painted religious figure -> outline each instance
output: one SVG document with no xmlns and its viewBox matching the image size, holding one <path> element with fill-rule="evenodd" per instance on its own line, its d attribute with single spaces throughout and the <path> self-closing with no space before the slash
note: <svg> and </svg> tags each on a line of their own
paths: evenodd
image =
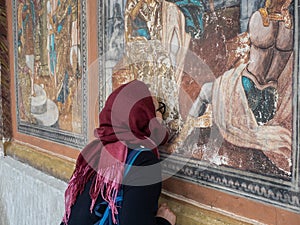
<svg viewBox="0 0 300 225">
<path fill-rule="evenodd" d="M 81 65 L 81 46 L 80 39 L 81 1 L 67 0 L 49 0 L 45 1 L 35 0 L 16 0 L 18 21 L 17 26 L 18 59 L 19 105 L 19 114 L 21 120 L 32 124 L 57 128 L 66 131 L 81 133 L 82 115 L 82 111 L 81 100 L 82 96 L 81 77 L 82 70 Z"/>
<path fill-rule="evenodd" d="M 178 135 L 183 124 L 183 120 L 179 110 L 180 106 L 179 101 L 179 85 L 183 72 L 183 65 L 186 52 L 188 48 L 191 36 L 185 29 L 186 19 L 184 15 L 175 3 L 158 0 L 127 0 L 125 7 L 124 17 L 125 27 L 125 54 L 121 64 L 115 68 L 113 78 L 114 88 L 121 84 L 133 79 L 140 79 L 150 86 L 150 90 L 162 101 L 167 103 L 167 112 L 165 118 L 165 122 L 170 129 L 173 136 Z M 202 23 L 199 27 L 195 26 L 193 32 L 191 32 L 193 36 L 199 36 L 202 32 Z M 190 11 L 186 9 L 187 14 Z"/>
<path fill-rule="evenodd" d="M 112 89 L 133 79 L 139 79 L 149 84 L 152 92 L 163 100 L 169 108 L 165 120 L 167 126 L 175 132 L 173 142 L 163 151 L 208 162 L 214 164 L 262 174 L 290 179 L 292 162 L 292 90 L 294 55 L 293 5 L 291 0 L 248 1 L 249 9 L 253 10 L 250 17 L 241 14 L 246 6 L 239 1 L 146 0 L 127 0 L 122 11 L 124 15 L 124 55 L 112 69 Z M 248 30 L 242 33 L 246 21 Z"/>
<path fill-rule="evenodd" d="M 176 140 L 176 148 L 183 147 L 188 135 L 201 117 L 208 113 L 212 114 L 212 122 L 209 129 L 212 135 L 208 143 L 192 147 L 188 151 L 195 151 L 199 150 L 201 154 L 200 158 L 221 165 L 227 165 L 245 169 L 261 171 L 261 167 L 269 168 L 268 173 L 274 173 L 286 176 L 291 176 L 292 138 L 292 95 L 293 67 L 294 59 L 293 54 L 294 40 L 292 17 L 289 12 L 291 0 L 284 1 L 266 1 L 265 6 L 252 14 L 250 18 L 247 32 L 249 48 L 248 60 L 223 73 L 212 82 L 206 83 L 201 87 L 200 93 L 194 102 L 189 113 L 187 125 L 183 130 L 186 134 Z M 225 141 L 217 143 L 216 139 Z M 255 161 L 255 165 L 249 165 Z"/>
</svg>

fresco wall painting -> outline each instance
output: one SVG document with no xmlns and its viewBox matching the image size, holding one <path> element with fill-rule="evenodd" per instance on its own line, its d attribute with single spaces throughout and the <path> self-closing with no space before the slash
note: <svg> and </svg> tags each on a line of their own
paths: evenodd
<svg viewBox="0 0 300 225">
<path fill-rule="evenodd" d="M 76 147 L 82 147 L 87 141 L 86 135 L 87 131 L 86 95 L 87 89 L 86 78 L 86 1 L 66 0 L 50 0 L 46 1 L 34 0 L 13 0 L 14 21 L 15 69 L 15 80 L 17 96 L 17 120 L 19 132 L 40 137 L 44 139 L 58 142 Z"/>
<path fill-rule="evenodd" d="M 133 79 L 139 79 L 149 84 L 151 92 L 167 104 L 167 114 L 164 121 L 171 131 L 173 139 L 169 145 L 161 149 L 164 160 L 163 164 L 165 173 L 174 175 L 185 180 L 280 206 L 290 210 L 300 212 L 299 173 L 298 114 L 298 57 L 299 53 L 298 32 L 298 2 L 290 0 L 223 1 L 153 0 L 142 1 L 136 0 L 98 1 L 99 56 L 100 74 L 99 80 L 100 110 L 109 93 L 118 86 Z"/>
</svg>

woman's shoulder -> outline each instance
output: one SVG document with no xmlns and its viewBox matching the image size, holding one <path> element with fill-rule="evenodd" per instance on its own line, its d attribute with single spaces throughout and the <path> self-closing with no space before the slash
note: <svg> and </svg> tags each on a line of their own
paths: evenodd
<svg viewBox="0 0 300 225">
<path fill-rule="evenodd" d="M 129 171 L 124 180 L 124 183 L 126 183 L 126 185 L 133 186 L 143 186 L 156 184 L 154 186 L 158 185 L 157 188 L 160 188 L 161 176 L 161 167 L 159 159 L 156 156 L 151 150 L 144 150 L 139 152 L 137 156 L 129 170 Z M 128 153 L 130 154 L 131 151 Z M 130 155 L 128 156 L 131 157 Z"/>
<path fill-rule="evenodd" d="M 159 162 L 159 160 L 155 154 L 154 154 L 152 150 L 144 149 L 140 150 L 136 149 L 132 150 L 133 149 L 129 149 L 128 154 L 129 155 L 133 151 L 140 151 L 137 157 L 133 163 L 133 165 L 139 166 L 144 165 L 151 165 L 155 164 Z"/>
</svg>

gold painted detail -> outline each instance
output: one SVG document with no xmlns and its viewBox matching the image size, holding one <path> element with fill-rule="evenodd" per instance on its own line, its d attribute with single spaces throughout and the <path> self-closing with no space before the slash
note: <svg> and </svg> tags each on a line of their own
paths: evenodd
<svg viewBox="0 0 300 225">
<path fill-rule="evenodd" d="M 178 151 L 182 151 L 183 147 L 187 144 L 186 141 L 191 134 L 197 129 L 210 129 L 213 124 L 212 107 L 209 103 L 205 112 L 202 116 L 198 117 L 196 117 L 188 116 L 184 124 L 183 125 L 180 133 L 170 145 L 167 151 L 170 153 L 178 153 Z M 196 144 L 186 149 L 185 154 L 189 157 L 193 155 L 198 148 L 198 144 Z"/>
<path fill-rule="evenodd" d="M 193 126 L 196 128 L 206 128 L 211 127 L 213 122 L 212 119 L 213 119 L 212 114 L 212 108 L 211 104 L 209 104 L 205 113 L 201 116 L 194 119 Z"/>
<path fill-rule="evenodd" d="M 179 96 L 178 98 L 179 89 L 175 77 L 175 72 L 171 64 L 169 56 L 167 52 L 159 40 L 147 40 L 142 41 L 136 41 L 127 43 L 126 56 L 129 69 L 130 73 L 134 74 L 134 78 L 140 80 L 144 82 L 148 85 L 150 90 L 153 95 L 158 97 L 158 100 L 163 102 L 167 105 L 167 110 L 164 116 L 164 120 L 165 124 L 169 127 L 171 131 L 171 135 L 177 134 L 180 130 L 183 122 L 181 116 L 179 112 Z"/>
<path fill-rule="evenodd" d="M 140 36 L 134 37 L 133 32 L 133 21 L 138 17 L 145 21 L 147 26 L 148 31 L 150 35 L 150 40 L 156 39 L 161 40 L 161 34 L 162 26 L 161 21 L 162 1 L 158 0 L 128 0 L 125 11 L 125 38 L 126 42 L 129 42 L 137 40 L 145 39 L 145 37 Z"/>
<path fill-rule="evenodd" d="M 269 26 L 271 20 L 272 21 L 282 21 L 285 23 L 285 27 L 291 29 L 292 27 L 292 19 L 288 9 L 292 1 L 293 0 L 267 0 L 264 8 L 259 9 L 259 11 L 262 17 L 264 27 L 265 26 Z"/>
</svg>

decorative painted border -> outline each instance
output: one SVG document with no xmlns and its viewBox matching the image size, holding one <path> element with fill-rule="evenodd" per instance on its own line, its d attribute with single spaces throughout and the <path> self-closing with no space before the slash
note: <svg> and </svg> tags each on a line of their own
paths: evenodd
<svg viewBox="0 0 300 225">
<path fill-rule="evenodd" d="M 300 62 L 299 55 L 299 41 L 300 37 L 299 30 L 299 26 L 300 22 L 299 15 L 300 10 L 298 1 L 294 1 L 295 3 L 294 11 L 295 15 L 295 56 L 294 81 L 294 88 L 293 112 L 294 116 L 293 139 L 293 157 L 292 155 L 293 165 L 292 172 L 290 181 L 284 181 L 279 178 L 274 178 L 231 168 L 216 166 L 197 160 L 184 158 L 180 155 L 174 155 L 162 154 L 162 166 L 164 173 L 168 174 L 186 181 L 205 186 L 232 194 L 274 205 L 290 211 L 300 213 L 300 150 L 299 137 L 300 124 L 299 120 L 300 116 L 300 99 L 299 92 L 300 88 L 299 67 Z M 104 10 L 105 5 L 102 0 L 98 0 L 98 27 L 99 61 L 99 72 L 100 76 L 98 81 L 99 83 L 99 94 L 100 98 L 99 105 L 99 109 L 102 109 L 105 99 L 105 82 L 106 80 L 104 68 L 105 19 Z M 242 4 L 248 4 L 248 0 L 242 0 Z M 224 1 L 219 1 L 220 5 Z"/>
<path fill-rule="evenodd" d="M 100 76 L 98 77 L 99 97 L 99 111 L 104 107 L 105 95 L 106 92 L 105 87 L 106 76 L 104 66 L 104 47 L 105 27 L 105 15 L 102 10 L 103 10 L 105 4 L 103 0 L 97 0 L 97 4 L 98 10 L 97 9 L 98 27 L 98 31 L 97 35 L 98 39 L 98 54 L 99 72 Z"/>
<path fill-rule="evenodd" d="M 193 183 L 199 184 L 219 190 L 242 196 L 274 205 L 297 212 L 300 212 L 300 195 L 298 182 L 300 182 L 293 177 L 292 182 L 284 181 L 279 179 L 266 177 L 242 171 L 222 167 L 222 168 L 204 163 L 200 161 L 194 160 L 183 159 L 182 156 L 177 155 L 167 155 L 162 153 L 162 166 L 164 173 L 186 180 Z"/>
<path fill-rule="evenodd" d="M 88 141 L 88 113 L 87 109 L 88 97 L 87 72 L 87 7 L 87 1 L 81 1 L 81 46 L 82 84 L 82 100 L 83 104 L 82 113 L 82 134 L 78 134 L 57 129 L 49 127 L 45 127 L 37 125 L 27 123 L 20 120 L 19 109 L 19 105 L 16 103 L 17 127 L 18 132 L 48 140 L 80 149 L 85 146 Z M 14 44 L 14 66 L 15 76 L 14 83 L 16 88 L 18 81 L 18 59 L 17 20 L 17 0 L 13 0 L 12 4 L 13 20 Z M 19 91 L 17 87 L 15 91 L 16 95 L 16 102 L 19 103 Z"/>
</svg>

